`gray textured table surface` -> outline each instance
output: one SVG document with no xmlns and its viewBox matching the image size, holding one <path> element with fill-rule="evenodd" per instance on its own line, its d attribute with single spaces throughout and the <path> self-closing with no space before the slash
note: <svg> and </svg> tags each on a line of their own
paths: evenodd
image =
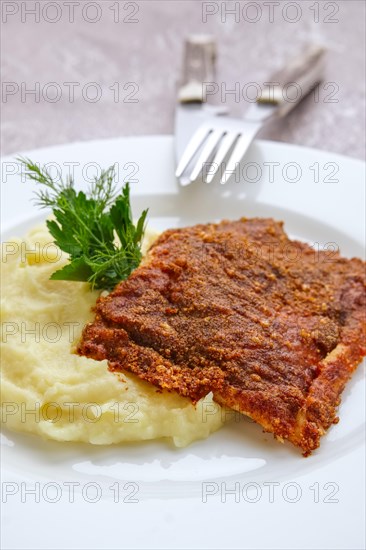
<svg viewBox="0 0 366 550">
<path fill-rule="evenodd" d="M 162 1 L 150 0 L 130 2 L 105 1 L 95 2 L 2 2 L 2 154 L 66 142 L 126 135 L 159 134 L 172 133 L 176 87 L 180 72 L 184 37 L 191 32 L 211 33 L 216 36 L 219 47 L 217 82 L 223 93 L 238 86 L 240 97 L 228 93 L 225 99 L 235 114 L 243 113 L 249 104 L 242 94 L 249 82 L 263 83 L 274 70 L 311 40 L 328 47 L 326 75 L 318 96 L 312 95 L 284 121 L 262 131 L 262 137 L 324 149 L 360 158 L 364 158 L 365 144 L 364 120 L 365 116 L 365 1 L 309 2 L 238 2 Z"/>
</svg>

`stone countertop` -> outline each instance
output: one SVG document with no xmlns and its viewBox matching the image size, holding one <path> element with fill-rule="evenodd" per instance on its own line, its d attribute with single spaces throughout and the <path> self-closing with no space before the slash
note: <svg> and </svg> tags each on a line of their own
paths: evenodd
<svg viewBox="0 0 366 550">
<path fill-rule="evenodd" d="M 249 104 L 246 94 L 254 91 L 248 85 L 253 82 L 261 86 L 277 68 L 311 41 L 328 47 L 326 73 L 317 95 L 312 94 L 283 121 L 273 124 L 261 132 L 262 137 L 331 151 L 363 159 L 365 152 L 365 2 L 359 1 L 316 2 L 312 1 L 283 2 L 205 2 L 190 0 L 138 0 L 131 2 L 105 0 L 96 2 L 2 2 L 2 153 L 7 154 L 66 142 L 114 137 L 126 135 L 169 134 L 173 132 L 175 95 L 181 69 L 184 37 L 190 33 L 211 33 L 217 38 L 219 56 L 218 60 L 216 101 L 226 102 L 235 116 L 244 113 Z"/>
</svg>

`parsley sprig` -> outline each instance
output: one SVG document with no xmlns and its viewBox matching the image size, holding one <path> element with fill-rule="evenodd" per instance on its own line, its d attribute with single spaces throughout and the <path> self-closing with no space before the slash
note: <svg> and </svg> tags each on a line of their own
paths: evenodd
<svg viewBox="0 0 366 550">
<path fill-rule="evenodd" d="M 147 210 L 143 211 L 135 226 L 133 222 L 130 201 L 130 188 L 128 182 L 122 189 L 121 193 L 117 193 L 114 183 L 115 170 L 113 166 L 102 172 L 100 176 L 94 180 L 87 193 L 75 190 L 73 178 L 68 177 L 66 181 L 53 179 L 49 172 L 26 158 L 19 158 L 18 161 L 24 166 L 27 177 L 43 187 L 35 192 L 37 205 L 42 208 L 51 207 L 55 218 L 47 221 L 47 227 L 57 246 L 69 255 L 69 263 L 51 275 L 51 280 L 88 281 L 93 288 L 109 290 L 126 277 L 138 266 L 142 258 L 141 243 L 144 234 Z M 120 241 L 116 244 L 116 235 Z"/>
</svg>

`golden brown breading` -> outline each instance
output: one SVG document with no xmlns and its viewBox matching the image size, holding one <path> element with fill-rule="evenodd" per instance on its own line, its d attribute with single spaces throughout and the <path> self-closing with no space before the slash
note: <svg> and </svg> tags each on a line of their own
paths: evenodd
<svg viewBox="0 0 366 550">
<path fill-rule="evenodd" d="M 358 259 L 344 259 L 334 252 L 320 252 L 303 243 L 289 240 L 281 224 L 270 219 L 244 219 L 234 222 L 229 221 L 166 231 L 155 242 L 143 264 L 138 268 L 110 294 L 98 301 L 95 321 L 85 328 L 78 352 L 95 359 L 108 359 L 112 371 L 128 370 L 161 388 L 173 390 L 195 402 L 212 390 L 216 401 L 249 416 L 280 439 L 287 439 L 301 447 L 305 455 L 318 447 L 320 437 L 335 419 L 337 405 L 346 382 L 365 353 L 366 320 L 365 315 L 365 263 Z"/>
</svg>

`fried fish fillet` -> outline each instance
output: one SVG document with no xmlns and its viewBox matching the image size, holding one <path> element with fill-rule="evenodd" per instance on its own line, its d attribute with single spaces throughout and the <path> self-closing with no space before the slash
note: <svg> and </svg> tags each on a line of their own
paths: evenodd
<svg viewBox="0 0 366 550">
<path fill-rule="evenodd" d="M 216 402 L 246 414 L 281 440 L 286 439 L 299 446 L 306 456 L 319 446 L 320 437 L 336 418 L 336 410 L 344 386 L 365 353 L 366 320 L 365 309 L 365 263 L 358 259 L 344 259 L 334 250 L 318 251 L 303 243 L 289 239 L 283 229 L 283 224 L 269 219 L 243 219 L 165 231 L 152 246 L 144 262 L 110 294 L 97 302 L 95 321 L 85 327 L 78 352 L 98 360 L 108 359 L 111 371 L 127 370 L 159 387 L 177 392 L 195 402 L 212 390 Z"/>
</svg>

